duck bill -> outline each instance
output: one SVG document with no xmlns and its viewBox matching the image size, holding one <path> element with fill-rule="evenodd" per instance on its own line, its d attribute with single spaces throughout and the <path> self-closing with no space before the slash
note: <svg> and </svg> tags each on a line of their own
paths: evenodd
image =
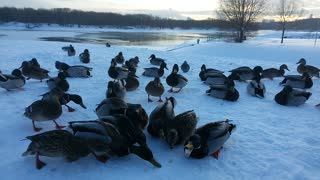
<svg viewBox="0 0 320 180">
<path fill-rule="evenodd" d="M 152 165 L 158 168 L 161 168 L 161 164 L 158 162 L 153 158 L 150 160 L 148 160 Z"/>
<path fill-rule="evenodd" d="M 79 104 L 82 108 L 87 109 L 87 107 L 82 103 Z"/>
<path fill-rule="evenodd" d="M 287 67 L 286 70 L 290 71 Z"/>
</svg>

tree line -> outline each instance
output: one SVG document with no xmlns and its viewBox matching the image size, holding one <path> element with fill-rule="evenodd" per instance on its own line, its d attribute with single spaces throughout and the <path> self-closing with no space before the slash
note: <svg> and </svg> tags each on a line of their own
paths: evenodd
<svg viewBox="0 0 320 180">
<path fill-rule="evenodd" d="M 0 7 L 0 22 L 11 22 L 34 23 L 34 24 L 39 23 L 58 24 L 62 26 L 66 26 L 71 24 L 75 24 L 80 26 L 83 25 L 110 26 L 120 27 L 129 26 L 147 27 L 156 28 L 181 28 L 185 29 L 192 28 L 205 28 L 203 29 L 215 28 L 230 29 L 231 27 L 227 21 L 215 19 L 201 20 L 201 21 L 189 19 L 187 20 L 176 20 L 172 19 L 164 18 L 143 14 L 132 14 L 124 15 L 115 13 L 103 12 L 96 12 L 88 11 L 74 10 L 67 8 L 41 9 L 24 8 L 4 7 Z"/>
</svg>

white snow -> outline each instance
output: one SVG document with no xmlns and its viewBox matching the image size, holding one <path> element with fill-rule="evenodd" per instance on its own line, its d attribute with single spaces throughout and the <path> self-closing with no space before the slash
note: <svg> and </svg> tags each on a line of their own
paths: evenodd
<svg viewBox="0 0 320 180">
<path fill-rule="evenodd" d="M 143 67 L 152 67 L 147 58 L 152 54 L 167 59 L 169 70 L 165 72 L 165 77 L 169 74 L 174 63 L 182 64 L 186 60 L 190 63 L 191 69 L 189 73 L 184 74 L 189 80 L 188 85 L 178 94 L 165 93 L 163 97 L 174 96 L 177 100 L 176 114 L 193 109 L 200 118 L 199 126 L 209 122 L 227 119 L 232 119 L 239 127 L 226 143 L 218 160 L 208 157 L 200 160 L 184 158 L 182 145 L 171 151 L 167 144 L 146 134 L 148 143 L 152 150 L 156 159 L 162 164 L 162 168 L 156 169 L 149 163 L 132 154 L 121 158 L 114 158 L 103 164 L 95 160 L 92 155 L 70 163 L 61 158 L 40 157 L 48 165 L 39 171 L 35 167 L 35 160 L 33 156 L 21 157 L 30 141 L 21 141 L 26 136 L 35 134 L 30 120 L 23 116 L 24 109 L 34 101 L 40 99 L 39 95 L 48 91 L 46 84 L 35 80 L 28 80 L 23 91 L 7 91 L 0 88 L 0 133 L 0 169 L 1 179 L 76 179 L 179 179 L 320 179 L 320 134 L 319 117 L 320 111 L 314 106 L 320 103 L 320 79 L 314 79 L 314 85 L 309 91 L 313 94 L 306 104 L 299 107 L 287 107 L 276 104 L 273 98 L 283 87 L 278 85 L 282 79 L 264 80 L 267 91 L 265 99 L 258 99 L 247 94 L 246 89 L 247 84 L 242 82 L 236 82 L 236 87 L 240 93 L 240 99 L 236 102 L 228 102 L 210 97 L 204 94 L 208 87 L 200 81 L 198 74 L 203 63 L 208 67 L 226 71 L 244 65 L 252 67 L 260 64 L 263 68 L 278 67 L 285 62 L 291 70 L 288 74 L 296 74 L 296 62 L 303 56 L 309 64 L 320 67 L 320 45 L 313 47 L 313 40 L 299 39 L 286 39 L 284 45 L 280 45 L 280 32 L 263 31 L 261 35 L 242 44 L 219 42 L 201 42 L 200 44 L 171 51 L 164 51 L 168 48 L 157 48 L 114 46 L 108 49 L 103 45 L 81 44 L 72 43 L 76 50 L 77 55 L 86 48 L 90 50 L 91 62 L 86 66 L 93 67 L 92 78 L 84 79 L 68 79 L 71 87 L 68 93 L 75 93 L 81 95 L 88 109 L 83 109 L 79 106 L 72 104 L 76 111 L 70 114 L 64 106 L 62 115 L 56 122 L 66 126 L 68 121 L 97 119 L 93 111 L 98 103 L 105 98 L 107 83 L 110 79 L 107 73 L 111 59 L 121 50 L 126 59 L 137 56 L 141 59 L 137 72 L 139 76 L 140 86 L 136 91 L 128 92 L 125 101 L 132 103 L 141 103 L 149 114 L 159 102 L 148 103 L 144 88 L 152 78 L 142 77 Z M 71 43 L 37 41 L 35 37 L 41 37 L 43 32 L 50 36 L 72 36 L 79 32 L 70 30 L 66 31 L 61 30 L 27 31 L 1 28 L 0 33 L 8 36 L 0 36 L 0 68 L 3 73 L 9 73 L 15 68 L 20 67 L 22 61 L 36 57 L 43 68 L 50 70 L 50 76 L 57 76 L 57 71 L 54 66 L 55 61 L 62 61 L 72 65 L 81 64 L 77 56 L 70 57 L 60 48 Z M 54 125 L 51 121 L 36 124 L 43 128 L 42 132 L 54 129 Z M 160 79 L 167 90 L 169 89 L 164 77 Z"/>
</svg>

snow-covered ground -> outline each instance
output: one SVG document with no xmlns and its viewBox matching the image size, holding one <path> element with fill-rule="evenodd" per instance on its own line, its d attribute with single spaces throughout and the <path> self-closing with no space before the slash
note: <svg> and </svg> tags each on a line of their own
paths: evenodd
<svg viewBox="0 0 320 180">
<path fill-rule="evenodd" d="M 263 68 L 278 67 L 285 62 L 291 70 L 288 74 L 296 74 L 296 62 L 303 56 L 309 64 L 320 67 L 320 45 L 313 47 L 314 40 L 286 39 L 284 45 L 280 45 L 279 40 L 280 32 L 274 32 L 264 31 L 261 35 L 242 44 L 238 44 L 219 42 L 203 42 L 198 45 L 190 46 L 172 51 L 166 51 L 166 47 L 157 48 L 114 46 L 108 49 L 104 45 L 82 44 L 73 43 L 78 55 L 86 48 L 90 50 L 91 62 L 88 66 L 93 67 L 92 78 L 84 79 L 68 79 L 71 86 L 69 92 L 81 95 L 88 110 L 72 104 L 76 108 L 76 112 L 70 113 L 64 108 L 63 114 L 57 121 L 61 124 L 66 125 L 68 121 L 96 119 L 96 115 L 93 111 L 98 103 L 105 98 L 105 94 L 107 83 L 110 79 L 107 72 L 111 59 L 121 50 L 127 59 L 136 56 L 140 58 L 138 71 L 140 86 L 136 91 L 128 92 L 125 101 L 132 103 L 141 103 L 149 114 L 159 102 L 148 103 L 144 88 L 151 78 L 141 76 L 144 67 L 151 67 L 148 58 L 151 54 L 167 59 L 169 70 L 165 72 L 165 77 L 169 74 L 174 63 L 181 64 L 186 60 L 191 64 L 191 72 L 184 74 L 189 80 L 188 85 L 178 94 L 165 93 L 164 97 L 174 96 L 177 100 L 176 114 L 189 110 L 193 108 L 200 119 L 198 126 L 209 122 L 227 119 L 231 119 L 238 124 L 237 130 L 226 143 L 218 161 L 210 157 L 199 160 L 185 158 L 181 145 L 171 151 L 167 144 L 157 139 L 151 138 L 147 133 L 147 139 L 156 159 L 162 164 L 162 168 L 158 169 L 134 155 L 118 158 L 114 158 L 103 164 L 97 161 L 90 155 L 75 162 L 69 163 L 61 158 L 53 158 L 41 157 L 48 165 L 40 170 L 36 170 L 33 156 L 24 157 L 20 156 L 27 148 L 29 141 L 21 141 L 24 137 L 34 134 L 30 120 L 23 116 L 24 109 L 48 90 L 46 83 L 33 80 L 27 81 L 23 91 L 7 91 L 0 88 L 0 133 L 0 167 L 1 179 L 104 179 L 198 179 L 320 179 L 320 133 L 319 118 L 320 110 L 313 106 L 320 103 L 320 79 L 314 79 L 314 86 L 309 91 L 313 94 L 306 104 L 299 107 L 286 107 L 276 104 L 273 99 L 275 94 L 283 88 L 278 85 L 281 79 L 272 80 L 263 80 L 267 89 L 266 97 L 262 99 L 252 97 L 246 93 L 246 83 L 237 82 L 236 87 L 240 93 L 240 99 L 236 102 L 228 102 L 210 97 L 204 94 L 208 87 L 200 81 L 198 75 L 201 65 L 226 71 L 237 67 L 246 65 L 252 67 L 260 64 Z M 43 67 L 50 70 L 50 76 L 56 76 L 57 72 L 53 63 L 58 60 L 72 65 L 80 64 L 78 56 L 69 57 L 60 48 L 70 43 L 38 41 L 35 37 L 42 37 L 41 31 L 15 31 L 13 27 L 6 29 L 2 27 L 0 33 L 7 36 L 0 36 L 0 68 L 3 73 L 9 73 L 15 68 L 20 67 L 22 60 L 29 60 L 35 56 Z M 76 34 L 72 31 L 46 30 L 45 35 L 71 36 Z M 54 130 L 54 124 L 50 122 L 36 123 L 45 130 Z M 164 77 L 160 79 L 167 89 L 169 89 Z"/>
</svg>

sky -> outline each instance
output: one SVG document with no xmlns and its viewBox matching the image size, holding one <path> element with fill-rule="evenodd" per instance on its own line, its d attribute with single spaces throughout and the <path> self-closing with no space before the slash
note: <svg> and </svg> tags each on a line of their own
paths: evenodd
<svg viewBox="0 0 320 180">
<path fill-rule="evenodd" d="M 218 6 L 219 0 L 198 0 L 194 1 L 182 0 L 158 0 L 156 1 L 152 0 L 0 0 L 0 7 L 5 6 L 23 8 L 21 7 L 44 8 L 63 8 L 65 7 L 73 9 L 89 10 L 102 12 L 107 11 L 123 13 L 143 13 L 156 15 L 162 17 L 169 17 L 178 19 L 182 19 L 186 17 L 190 17 L 194 19 L 206 19 L 210 17 L 213 17 Z M 320 15 L 320 0 L 302 0 L 303 8 L 307 10 L 307 14 L 313 13 L 315 16 Z"/>
</svg>

